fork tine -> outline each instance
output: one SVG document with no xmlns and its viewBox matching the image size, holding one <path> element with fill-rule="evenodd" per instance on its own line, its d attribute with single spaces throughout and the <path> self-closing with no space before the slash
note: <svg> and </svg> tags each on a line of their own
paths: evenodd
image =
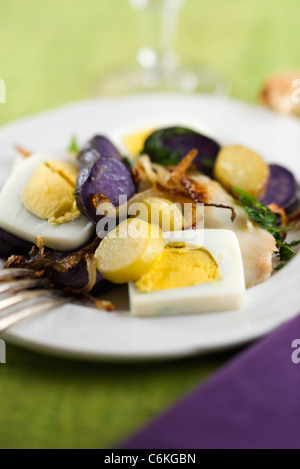
<svg viewBox="0 0 300 469">
<path fill-rule="evenodd" d="M 59 299 L 52 299 L 42 303 L 39 303 L 35 306 L 28 307 L 22 310 L 11 313 L 4 317 L 0 318 L 0 334 L 6 330 L 10 327 L 34 315 L 42 313 L 50 310 L 61 305 L 65 304 L 68 300 L 67 298 L 61 298 Z"/>
<path fill-rule="evenodd" d="M 0 293 L 14 292 L 32 288 L 36 288 L 46 286 L 50 284 L 49 280 L 45 279 L 29 279 L 27 280 L 22 280 L 11 282 L 6 282 L 0 283 Z"/>
<path fill-rule="evenodd" d="M 58 293 L 54 290 L 50 290 L 41 289 L 43 290 L 39 290 L 25 291 L 13 296 L 11 296 L 2 300 L 0 300 L 0 318 L 2 314 L 2 313 L 13 306 L 14 306 L 27 301 L 45 297 L 45 298 L 50 297 L 55 293 Z"/>
<path fill-rule="evenodd" d="M 34 271 L 30 269 L 12 268 L 11 269 L 7 269 L 0 271 L 0 281 L 10 279 L 21 277 L 30 277 L 33 275 Z"/>
</svg>

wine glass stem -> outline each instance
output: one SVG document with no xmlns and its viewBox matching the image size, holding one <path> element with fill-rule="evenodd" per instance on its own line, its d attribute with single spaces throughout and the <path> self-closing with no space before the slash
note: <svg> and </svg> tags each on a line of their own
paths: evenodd
<svg viewBox="0 0 300 469">
<path fill-rule="evenodd" d="M 172 75 L 178 66 L 179 58 L 175 50 L 178 26 L 179 13 L 184 0 L 149 0 L 144 3 L 144 7 L 137 11 L 141 40 L 141 47 L 138 52 L 137 57 L 138 62 L 147 73 L 153 80 L 162 81 L 166 80 L 168 76 Z"/>
</svg>

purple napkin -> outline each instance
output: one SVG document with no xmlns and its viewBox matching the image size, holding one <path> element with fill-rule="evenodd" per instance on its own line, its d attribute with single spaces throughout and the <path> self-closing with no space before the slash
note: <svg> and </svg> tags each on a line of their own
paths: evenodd
<svg viewBox="0 0 300 469">
<path fill-rule="evenodd" d="M 232 361 L 205 384 L 196 390 L 123 445 L 121 449 L 300 449 L 300 315 L 297 318 L 286 324 L 265 339 L 245 351 Z"/>
</svg>

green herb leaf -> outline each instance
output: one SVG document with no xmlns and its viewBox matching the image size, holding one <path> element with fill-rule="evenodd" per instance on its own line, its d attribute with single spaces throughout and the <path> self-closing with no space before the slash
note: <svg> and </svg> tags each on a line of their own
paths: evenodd
<svg viewBox="0 0 300 469">
<path fill-rule="evenodd" d="M 68 153 L 78 154 L 80 150 L 77 142 L 77 138 L 74 136 L 73 136 L 70 143 L 68 151 L 70 152 Z"/>
<path fill-rule="evenodd" d="M 293 247 L 297 247 L 296 246 L 300 245 L 300 240 L 298 241 L 294 241 L 289 244 Z"/>
<path fill-rule="evenodd" d="M 214 158 L 209 157 L 206 157 L 202 158 L 202 165 L 206 168 L 210 169 L 214 168 L 215 164 L 215 162 Z"/>
<path fill-rule="evenodd" d="M 132 164 L 129 158 L 125 156 L 123 156 L 122 159 L 123 163 L 130 169 L 132 169 Z"/>
<path fill-rule="evenodd" d="M 296 254 L 294 250 L 292 249 L 291 244 L 278 242 L 279 251 L 278 256 L 281 261 L 285 261 L 287 262 L 293 258 Z"/>
<path fill-rule="evenodd" d="M 181 159 L 180 154 L 177 152 L 170 152 L 167 150 L 162 148 L 158 148 L 156 151 L 156 162 L 161 165 L 164 166 L 176 166 L 180 163 Z"/>
<path fill-rule="evenodd" d="M 287 262 L 293 258 L 297 253 L 291 248 L 300 245 L 300 241 L 294 241 L 290 243 L 283 242 L 283 234 L 281 234 L 294 228 L 292 226 L 280 227 L 277 224 L 277 215 L 274 213 L 267 207 L 262 204 L 252 196 L 246 192 L 236 187 L 233 190 L 235 194 L 238 194 L 241 204 L 251 219 L 259 224 L 261 228 L 269 232 L 276 240 L 279 251 L 277 255 L 281 261 Z M 285 264 L 281 263 L 275 270 L 280 270 Z"/>
<path fill-rule="evenodd" d="M 183 134 L 194 134 L 198 133 L 192 130 L 180 127 L 175 127 L 168 129 L 162 129 L 155 132 L 146 140 L 144 147 L 141 154 L 147 154 L 151 156 L 155 161 L 157 163 L 163 166 L 177 166 L 180 162 L 183 156 L 185 156 L 183 150 L 179 148 L 177 151 L 171 151 L 163 147 L 162 140 Z"/>
</svg>

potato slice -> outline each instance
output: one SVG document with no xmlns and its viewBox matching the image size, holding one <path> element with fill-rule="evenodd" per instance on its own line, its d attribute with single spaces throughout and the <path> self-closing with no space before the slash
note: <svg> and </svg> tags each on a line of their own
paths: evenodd
<svg viewBox="0 0 300 469">
<path fill-rule="evenodd" d="M 264 193 L 267 187 L 270 171 L 268 166 L 258 154 L 242 146 L 230 146 L 222 149 L 217 158 L 214 173 L 215 178 L 227 189 L 231 190 L 233 187 L 237 187 L 246 191 L 256 198 L 260 198 Z"/>
<path fill-rule="evenodd" d="M 165 244 L 161 229 L 156 225 L 151 225 L 142 220 L 136 219 L 130 219 L 124 221 L 114 230 L 109 233 L 101 243 L 95 254 L 97 264 L 97 268 L 104 278 L 116 284 L 120 284 L 138 281 L 151 267 L 157 256 L 164 250 Z"/>
<path fill-rule="evenodd" d="M 129 216 L 135 216 L 136 214 L 138 219 L 143 220 L 151 224 L 157 225 L 161 228 L 163 232 L 176 231 L 182 230 L 184 226 L 184 219 L 181 207 L 164 198 L 152 197 L 147 197 L 139 202 L 130 206 L 129 211 Z"/>
</svg>

